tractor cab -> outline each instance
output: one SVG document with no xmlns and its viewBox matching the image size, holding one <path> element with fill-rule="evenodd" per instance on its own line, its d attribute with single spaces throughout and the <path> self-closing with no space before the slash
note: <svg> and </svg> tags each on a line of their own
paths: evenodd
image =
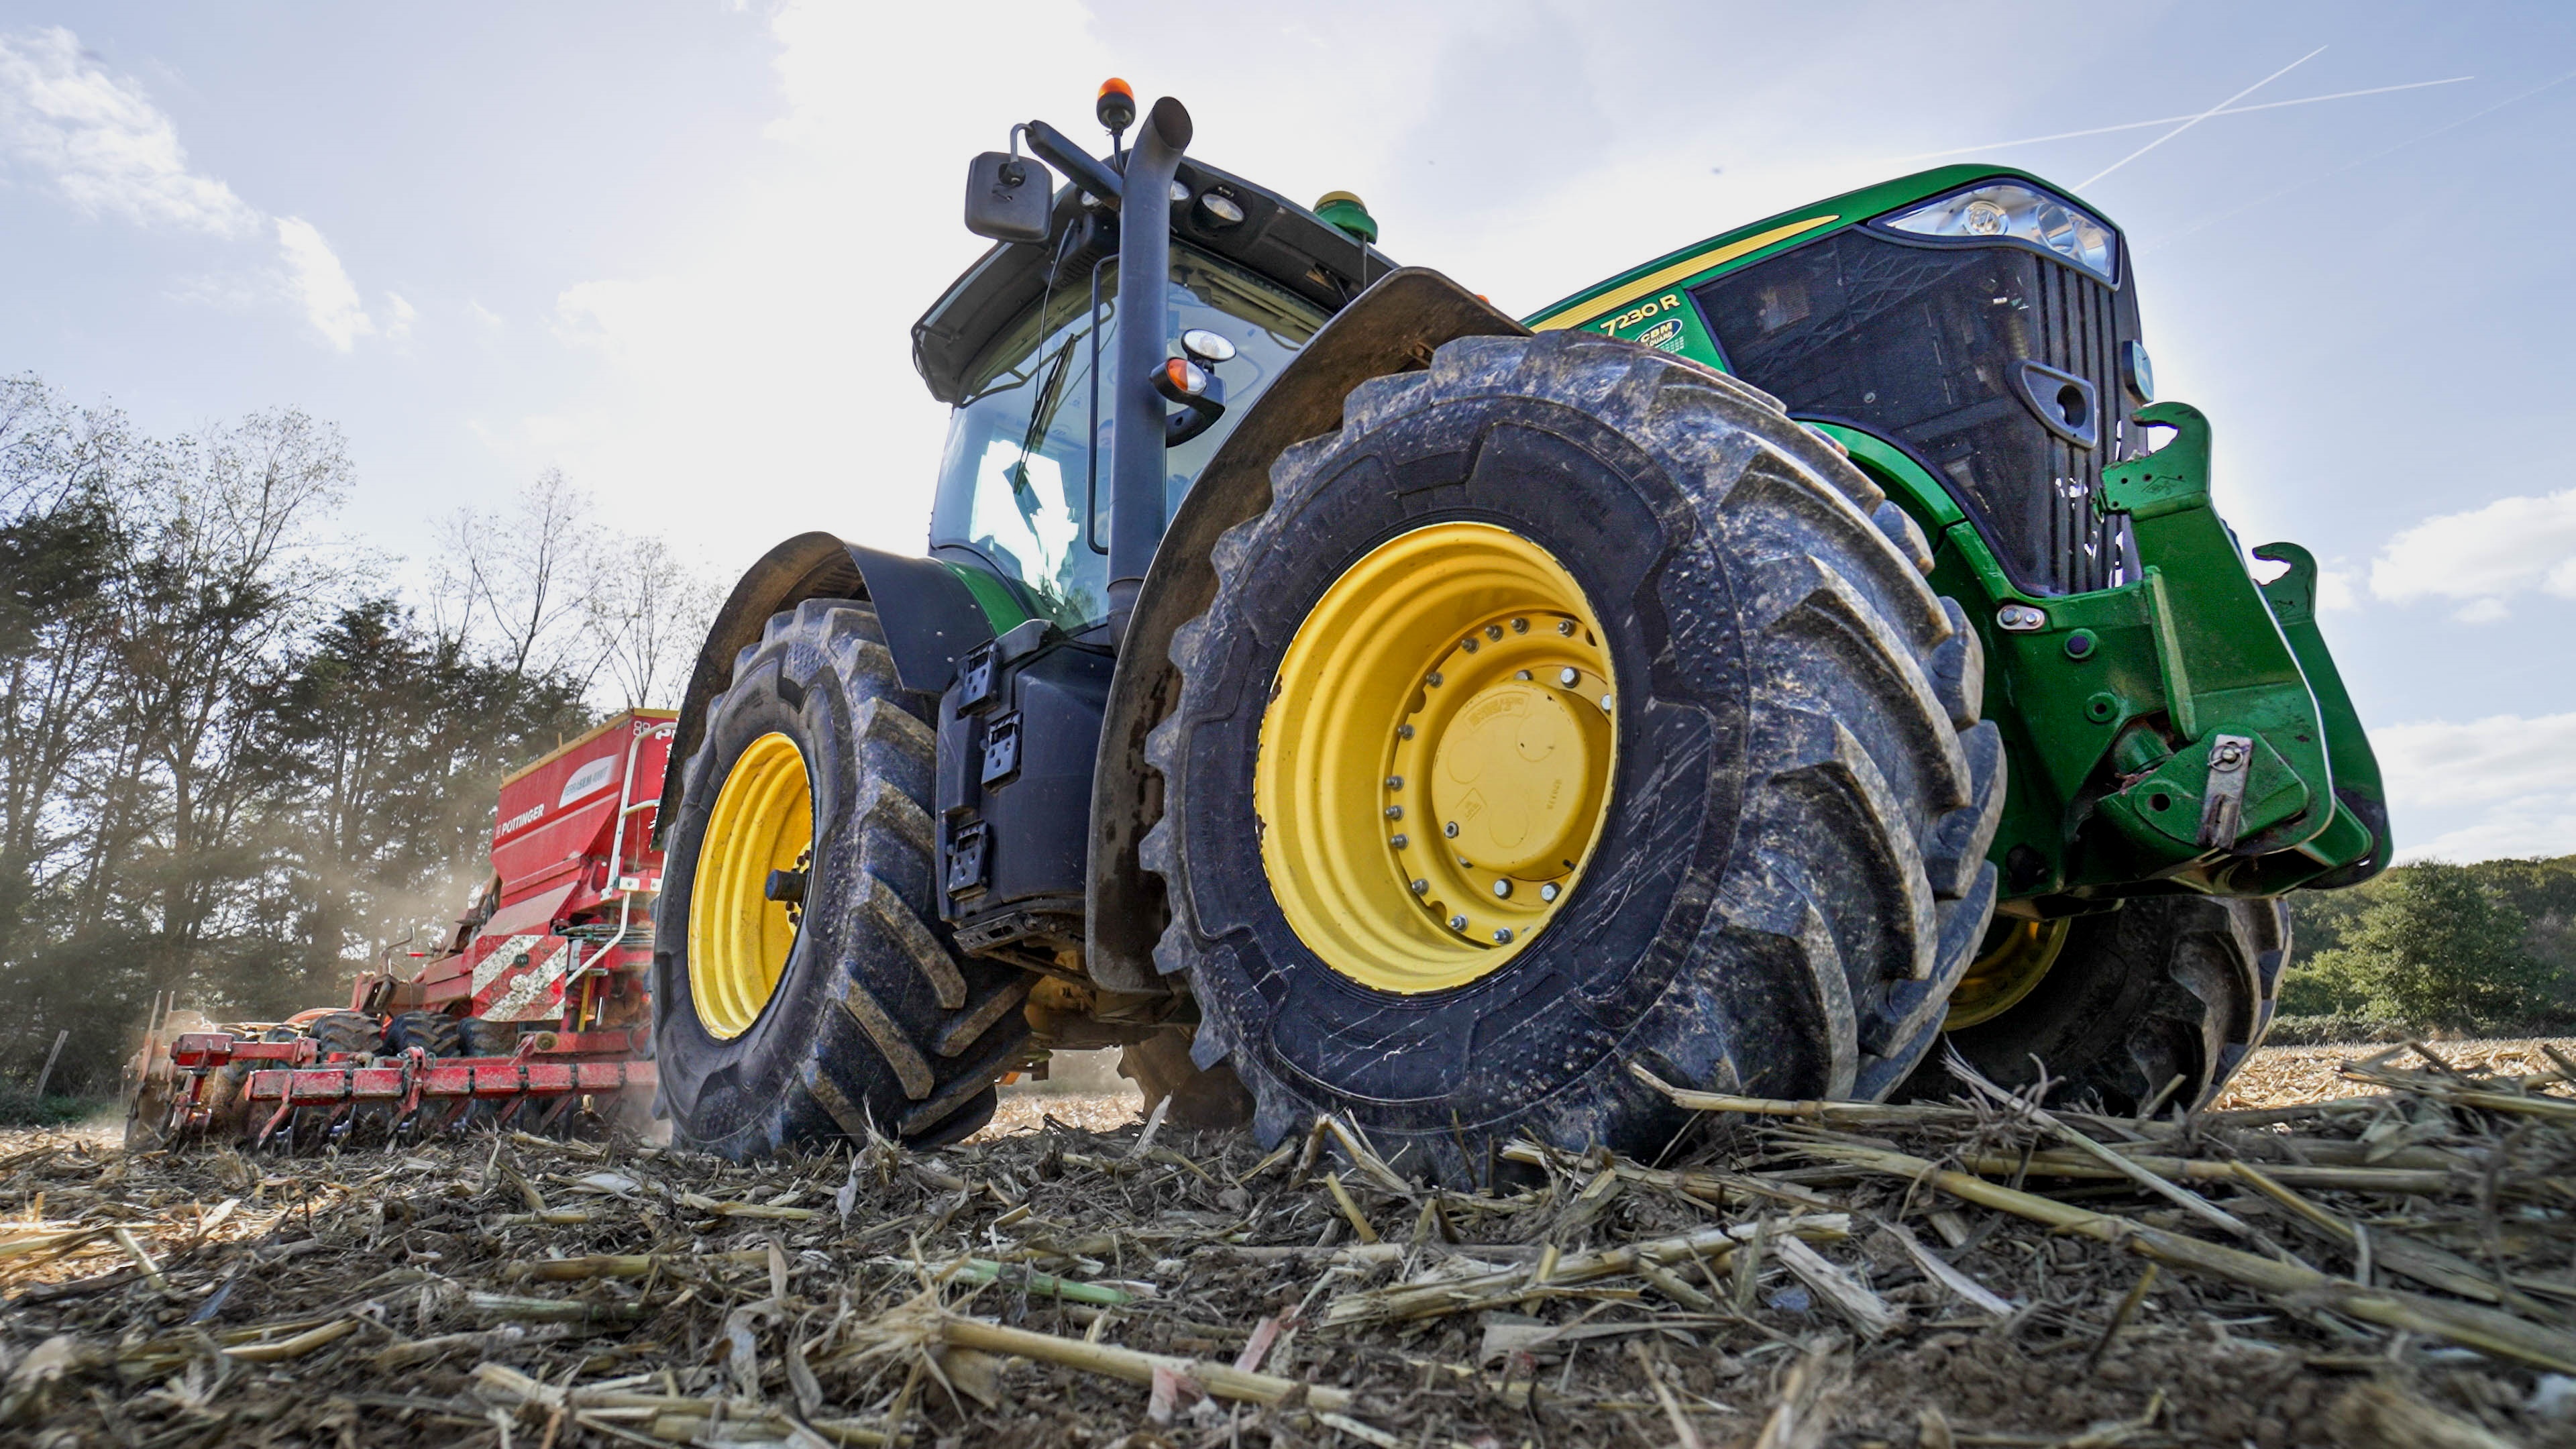
<svg viewBox="0 0 2576 1449">
<path fill-rule="evenodd" d="M 1110 484 L 1121 317 L 1117 215 L 1076 180 L 1053 193 L 1044 239 L 999 243 L 951 286 L 914 328 L 915 364 L 934 396 L 954 407 L 937 485 L 930 534 L 932 553 L 1002 579 L 1028 614 L 1077 635 L 1103 626 L 1109 610 Z M 1172 239 L 1157 348 L 1198 371 L 1205 423 L 1163 449 L 1161 509 L 1167 518 L 1259 395 L 1332 314 L 1394 266 L 1370 244 L 1376 229 L 1357 199 L 1338 192 L 1321 203 L 1333 220 L 1240 178 L 1185 158 L 1169 191 Z"/>
</svg>

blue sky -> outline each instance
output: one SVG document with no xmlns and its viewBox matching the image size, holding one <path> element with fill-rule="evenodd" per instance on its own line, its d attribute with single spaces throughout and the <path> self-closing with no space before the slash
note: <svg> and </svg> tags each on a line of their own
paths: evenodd
<svg viewBox="0 0 2576 1449">
<path fill-rule="evenodd" d="M 963 160 L 1033 113 L 1080 131 L 1102 75 L 1189 102 L 1207 159 L 1299 196 L 1358 190 L 1398 259 L 1440 267 L 1518 311 L 1739 221 L 1950 157 L 2020 164 L 2074 186 L 2129 231 L 2161 392 L 2202 405 L 2218 428 L 2218 499 L 2246 541 L 2301 540 L 2329 567 L 2328 630 L 2390 773 L 2403 846 L 2455 858 L 2576 850 L 2576 490 L 2563 465 L 2576 394 L 2576 5 L 2135 4 L 2108 11 L 2041 4 L 1317 4 L 1234 8 L 1019 0 L 941 6 L 673 3 L 193 6 L 0 3 L 0 371 L 34 370 L 83 401 L 110 400 L 162 432 L 291 404 L 343 425 L 365 480 L 341 525 L 371 547 L 419 561 L 441 516 L 501 503 L 545 467 L 561 467 L 628 528 L 659 532 L 728 575 L 773 540 L 818 525 L 882 547 L 919 548 L 942 423 L 909 367 L 907 326 L 981 245 L 954 224 Z"/>
</svg>

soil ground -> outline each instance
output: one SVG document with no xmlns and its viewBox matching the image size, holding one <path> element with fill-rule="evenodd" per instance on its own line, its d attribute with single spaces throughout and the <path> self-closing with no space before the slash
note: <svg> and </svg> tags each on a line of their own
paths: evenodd
<svg viewBox="0 0 2576 1449">
<path fill-rule="evenodd" d="M 888 1146 L 743 1167 L 638 1144 L 485 1136 L 313 1155 L 122 1154 L 109 1124 L 0 1138 L 0 1442 L 68 1445 L 881 1443 L 1231 1449 L 1238 1445 L 1551 1446 L 2355 1445 L 2576 1445 L 2576 1099 L 2562 1094 L 2572 1042 L 2438 1043 L 2438 1064 L 2389 1048 L 2267 1050 L 2217 1112 L 2183 1125 L 2064 1116 L 2054 1132 L 2011 1108 L 1828 1110 L 1786 1119 L 1717 1111 L 1665 1167 L 1546 1155 L 1492 1192 L 1437 1193 L 1400 1181 L 1357 1150 L 1266 1154 L 1242 1137 L 1141 1139 L 1134 1092 L 1095 1059 L 1009 1089 L 995 1126 L 966 1145 L 927 1157 Z M 2078 1128 L 2185 1179 L 2193 1209 L 2093 1167 L 2065 1141 Z M 1876 1163 L 1892 1148 L 2026 1189 L 2006 1212 Z M 2058 1232 L 2016 1214 L 2055 1211 Z"/>
</svg>

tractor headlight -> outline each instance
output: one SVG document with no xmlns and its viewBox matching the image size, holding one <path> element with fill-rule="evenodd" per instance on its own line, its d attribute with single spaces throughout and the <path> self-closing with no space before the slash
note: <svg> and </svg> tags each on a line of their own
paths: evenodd
<svg viewBox="0 0 2576 1449">
<path fill-rule="evenodd" d="M 2006 237 L 2048 250 L 2108 280 L 2116 280 L 2115 236 L 2107 225 L 2061 199 L 2020 184 L 1999 182 L 1952 194 L 1883 219 L 1883 224 L 1896 230 L 1927 236 L 1960 239 Z"/>
</svg>

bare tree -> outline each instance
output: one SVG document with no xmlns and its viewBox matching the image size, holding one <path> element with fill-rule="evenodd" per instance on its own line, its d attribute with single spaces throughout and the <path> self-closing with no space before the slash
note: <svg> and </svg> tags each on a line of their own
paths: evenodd
<svg viewBox="0 0 2576 1449">
<path fill-rule="evenodd" d="M 698 647 L 725 593 L 708 571 L 683 558 L 658 536 L 622 538 L 616 548 L 603 551 L 584 610 L 584 625 L 625 708 L 675 705 Z"/>
<path fill-rule="evenodd" d="M 484 646 L 516 677 L 567 670 L 586 683 L 596 675 L 600 660 L 582 623 L 590 578 L 605 539 L 588 495 L 571 484 L 558 468 L 547 468 L 501 513 L 460 510 L 439 526 L 441 553 L 433 562 L 433 624 L 441 632 L 470 646 Z"/>
<path fill-rule="evenodd" d="M 601 521 L 589 495 L 550 467 L 505 509 L 494 513 L 459 511 L 439 526 L 442 554 L 432 561 L 432 631 L 519 677 L 565 674 L 603 708 L 672 704 L 724 592 L 709 572 L 657 536 L 628 534 Z"/>
</svg>

